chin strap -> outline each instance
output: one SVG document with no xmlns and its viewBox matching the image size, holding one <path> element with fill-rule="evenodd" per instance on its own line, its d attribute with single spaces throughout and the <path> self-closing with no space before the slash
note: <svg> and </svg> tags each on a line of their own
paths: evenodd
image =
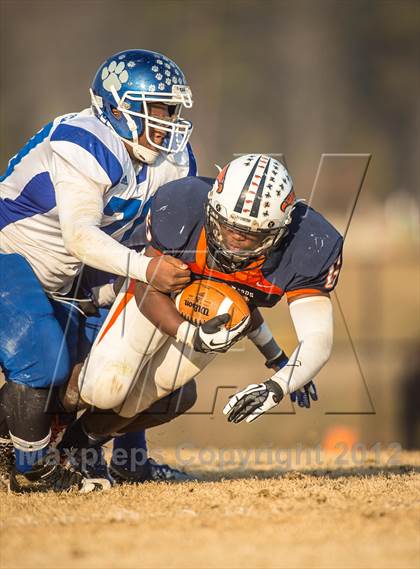
<svg viewBox="0 0 420 569">
<path fill-rule="evenodd" d="M 123 140 L 129 145 L 133 152 L 135 158 L 140 161 L 150 165 L 154 163 L 158 157 L 160 153 L 157 151 L 148 148 L 142 145 L 135 143 L 124 138 Z"/>
<path fill-rule="evenodd" d="M 116 135 L 129 145 L 132 149 L 135 158 L 140 161 L 150 165 L 154 163 L 159 156 L 160 152 L 148 148 L 142 145 L 138 144 L 138 134 L 137 127 L 130 115 L 121 111 L 127 122 L 127 124 L 131 132 L 133 140 L 131 141 L 122 137 L 117 133 L 112 125 L 103 113 L 96 96 L 90 88 L 91 101 L 94 108 L 99 119 L 114 131 Z M 119 97 L 113 86 L 111 91 L 118 106 L 119 103 Z"/>
</svg>

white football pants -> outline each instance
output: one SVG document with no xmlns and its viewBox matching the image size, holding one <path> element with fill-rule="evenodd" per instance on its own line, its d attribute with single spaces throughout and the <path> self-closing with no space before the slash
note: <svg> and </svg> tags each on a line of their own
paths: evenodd
<svg viewBox="0 0 420 569">
<path fill-rule="evenodd" d="M 87 403 L 101 409 L 111 409 L 125 417 L 131 417 L 149 408 L 154 402 L 179 388 L 198 374 L 214 359 L 215 355 L 199 353 L 161 332 L 142 314 L 137 306 L 134 294 L 135 281 L 127 279 L 111 308 L 79 376 L 79 388 L 82 399 Z"/>
</svg>

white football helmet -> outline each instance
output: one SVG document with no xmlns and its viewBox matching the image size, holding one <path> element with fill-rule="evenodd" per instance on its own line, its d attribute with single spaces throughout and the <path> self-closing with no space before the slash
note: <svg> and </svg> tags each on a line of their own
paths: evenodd
<svg viewBox="0 0 420 569">
<path fill-rule="evenodd" d="M 277 247 L 280 241 L 288 231 L 287 227 L 291 220 L 291 214 L 296 202 L 292 181 L 286 168 L 277 160 L 269 156 L 258 154 L 248 154 L 234 160 L 221 170 L 209 194 L 206 210 L 206 229 L 209 254 L 214 261 L 224 272 L 229 273 L 246 269 L 253 261 L 260 260 L 262 264 L 270 251 Z M 251 234 L 255 241 L 252 250 L 230 250 L 223 236 L 224 228 L 238 233 Z"/>
</svg>

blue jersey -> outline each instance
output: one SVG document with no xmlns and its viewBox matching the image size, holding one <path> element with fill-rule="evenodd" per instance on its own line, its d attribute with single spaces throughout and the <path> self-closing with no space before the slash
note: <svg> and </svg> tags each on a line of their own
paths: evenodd
<svg viewBox="0 0 420 569">
<path fill-rule="evenodd" d="M 302 294 L 328 293 L 335 288 L 340 269 L 343 239 L 333 226 L 320 214 L 305 204 L 300 202 L 294 208 L 288 234 L 280 243 L 278 248 L 269 255 L 263 262 L 252 263 L 247 269 L 231 274 L 226 274 L 207 267 L 207 247 L 205 227 L 205 208 L 208 194 L 215 180 L 188 177 L 171 182 L 160 188 L 153 199 L 148 221 L 148 231 L 150 244 L 160 252 L 173 255 L 188 264 L 194 278 L 208 278 L 224 282 L 232 286 L 249 300 L 251 307 L 272 307 L 285 295 L 289 301 Z"/>
</svg>

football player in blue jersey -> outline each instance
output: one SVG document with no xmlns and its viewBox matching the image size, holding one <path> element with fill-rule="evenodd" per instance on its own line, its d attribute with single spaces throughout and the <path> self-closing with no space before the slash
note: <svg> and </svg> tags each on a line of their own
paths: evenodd
<svg viewBox="0 0 420 569">
<path fill-rule="evenodd" d="M 16 461 L 10 475 L 10 488 L 16 492 L 81 490 L 88 491 L 108 483 L 87 481 L 80 474 L 51 461 L 48 452 L 51 434 L 51 412 L 55 407 L 59 386 L 66 382 L 73 364 L 77 359 L 77 344 L 80 315 L 73 293 L 77 288 L 77 278 L 83 265 L 149 283 L 166 294 L 181 289 L 191 279 L 187 265 L 174 257 L 166 256 L 162 262 L 127 247 L 133 234 L 143 222 L 150 207 L 151 197 L 163 183 L 195 173 L 195 162 L 188 140 L 192 130 L 191 122 L 181 117 L 182 110 L 192 107 L 191 91 L 180 68 L 163 54 L 143 50 L 128 50 L 114 55 L 102 64 L 93 81 L 91 91 L 92 108 L 56 118 L 39 132 L 10 160 L 6 172 L 0 179 L 0 363 L 7 382 L 1 390 L 1 431 L 9 431 L 14 448 Z"/>
<path fill-rule="evenodd" d="M 79 387 L 82 400 L 100 409 L 112 409 L 115 413 L 104 416 L 85 413 L 69 428 L 105 440 L 115 431 L 129 432 L 141 426 L 153 427 L 159 402 L 178 393 L 220 353 L 226 352 L 233 344 L 246 335 L 253 341 L 275 373 L 265 381 L 250 385 L 232 397 L 224 410 L 231 422 L 252 421 L 279 403 L 287 393 L 305 407 L 318 397 L 312 380 L 329 359 L 333 340 L 333 320 L 330 293 L 336 285 L 341 266 L 343 239 L 330 223 L 313 209 L 296 199 L 291 179 L 285 167 L 270 156 L 252 154 L 235 159 L 223 169 L 216 180 L 189 177 L 169 183 L 158 190 L 152 203 L 147 222 L 149 244 L 145 253 L 153 258 L 169 254 L 187 264 L 194 279 L 213 279 L 231 285 L 248 299 L 252 315 L 234 329 L 225 328 L 229 315 L 221 315 L 198 327 L 189 323 L 178 313 L 171 295 L 129 278 L 120 292 L 79 376 Z M 299 343 L 288 360 L 261 316 L 258 307 L 274 307 L 284 295 L 287 300 Z"/>
</svg>

